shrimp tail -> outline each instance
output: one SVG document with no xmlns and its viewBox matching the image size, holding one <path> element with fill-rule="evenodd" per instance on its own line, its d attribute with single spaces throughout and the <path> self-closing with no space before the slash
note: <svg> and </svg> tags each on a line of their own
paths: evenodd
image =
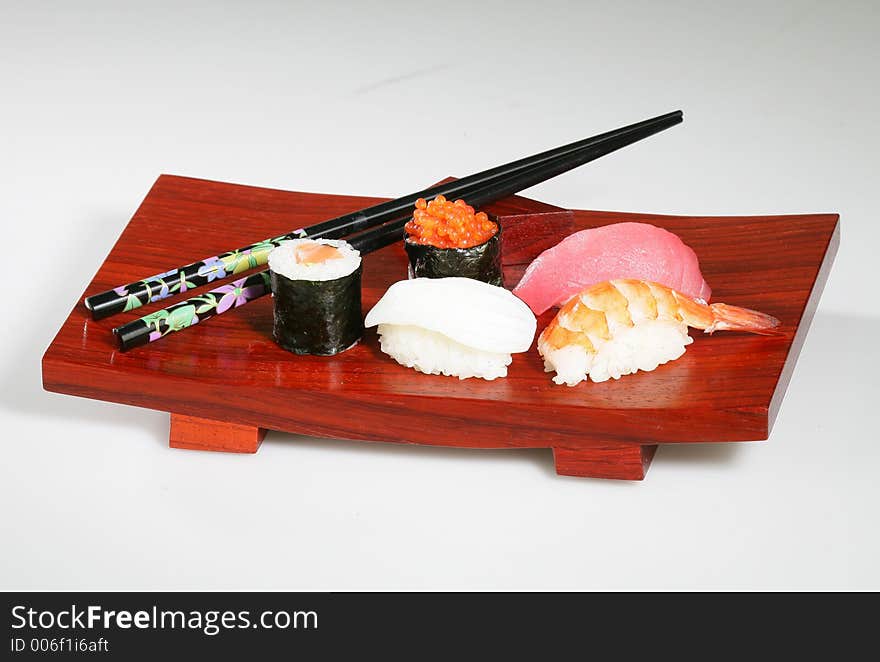
<svg viewBox="0 0 880 662">
<path fill-rule="evenodd" d="M 709 305 L 715 320 L 713 324 L 704 330 L 708 334 L 718 330 L 741 331 L 765 335 L 775 335 L 779 333 L 777 329 L 780 325 L 780 321 L 775 317 L 750 309 L 719 303 Z"/>
</svg>

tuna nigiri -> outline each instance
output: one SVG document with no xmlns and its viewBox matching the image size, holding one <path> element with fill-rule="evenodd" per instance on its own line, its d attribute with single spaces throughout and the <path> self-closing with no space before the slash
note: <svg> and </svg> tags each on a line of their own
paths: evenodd
<svg viewBox="0 0 880 662">
<path fill-rule="evenodd" d="M 530 264 L 520 282 L 513 291 L 538 315 L 555 306 L 560 306 L 584 288 L 593 284 L 617 278 L 632 278 L 656 282 L 694 298 L 708 300 L 712 292 L 701 274 L 696 254 L 676 235 L 661 228 L 646 223 L 624 222 L 576 232 L 541 254 Z"/>
<path fill-rule="evenodd" d="M 687 332 L 688 326 L 701 329 L 710 334 L 717 330 L 743 331 L 771 335 L 780 322 L 776 318 L 757 311 L 719 303 L 710 305 L 659 284 L 640 280 L 620 279 L 593 285 L 569 300 L 539 336 L 538 349 L 544 359 L 546 371 L 555 371 L 554 383 L 573 386 L 588 377 L 596 383 L 640 371 L 650 371 L 667 362 L 679 358 L 692 341 Z"/>
</svg>

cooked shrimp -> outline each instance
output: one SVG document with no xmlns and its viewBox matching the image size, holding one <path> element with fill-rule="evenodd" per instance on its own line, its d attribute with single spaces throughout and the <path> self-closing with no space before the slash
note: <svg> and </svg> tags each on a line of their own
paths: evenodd
<svg viewBox="0 0 880 662">
<path fill-rule="evenodd" d="M 780 323 L 776 318 L 756 311 L 720 303 L 708 304 L 700 299 L 693 299 L 660 284 L 641 280 L 619 279 L 597 284 L 587 288 L 567 302 L 541 334 L 538 341 L 538 350 L 544 359 L 547 372 L 556 370 L 555 383 L 573 386 L 588 377 L 598 382 L 643 370 L 650 371 L 667 362 L 679 358 L 692 341 L 686 327 L 701 329 L 710 334 L 718 330 L 743 331 L 762 334 L 772 333 Z"/>
</svg>

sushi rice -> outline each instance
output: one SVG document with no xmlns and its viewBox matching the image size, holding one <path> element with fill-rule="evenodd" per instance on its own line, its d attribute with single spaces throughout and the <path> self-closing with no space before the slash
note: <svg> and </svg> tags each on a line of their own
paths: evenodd
<svg viewBox="0 0 880 662">
<path fill-rule="evenodd" d="M 382 351 L 392 357 L 400 364 L 426 374 L 455 376 L 462 380 L 473 377 L 489 380 L 507 376 L 507 367 L 512 361 L 512 354 L 484 351 L 453 341 L 443 334 L 415 326 L 407 325 L 380 324 L 377 329 L 380 336 L 380 344 Z"/>
<path fill-rule="evenodd" d="M 292 280 L 323 281 L 335 280 L 353 273 L 361 263 L 360 253 L 344 240 L 312 239 L 305 238 L 292 240 L 283 242 L 269 253 L 268 260 L 269 268 L 276 273 Z M 342 256 L 335 259 L 328 259 L 321 262 L 300 262 L 297 258 L 297 249 L 314 245 L 325 245 L 336 249 Z"/>
<path fill-rule="evenodd" d="M 687 332 L 687 326 L 681 322 L 662 320 L 651 320 L 636 323 L 633 327 L 618 330 L 612 339 L 599 345 L 593 353 L 587 352 L 581 345 L 573 344 L 557 349 L 544 350 L 545 372 L 557 371 L 552 381 L 560 385 L 575 386 L 587 377 L 594 382 L 602 382 L 638 372 L 655 370 L 658 366 L 681 357 L 685 352 L 685 347 L 694 341 Z"/>
</svg>

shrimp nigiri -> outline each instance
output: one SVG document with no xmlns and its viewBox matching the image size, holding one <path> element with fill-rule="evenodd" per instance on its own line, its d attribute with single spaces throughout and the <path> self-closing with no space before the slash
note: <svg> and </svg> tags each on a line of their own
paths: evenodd
<svg viewBox="0 0 880 662">
<path fill-rule="evenodd" d="M 680 357 L 692 340 L 686 331 L 689 326 L 711 333 L 717 330 L 745 331 L 762 334 L 771 333 L 781 323 L 776 318 L 757 311 L 719 303 L 709 304 L 653 282 L 629 279 L 617 279 L 590 286 L 569 300 L 540 335 L 537 345 L 547 372 L 556 371 L 553 382 L 573 386 L 589 377 L 595 383 L 637 372 L 654 370 L 660 365 Z"/>
</svg>

